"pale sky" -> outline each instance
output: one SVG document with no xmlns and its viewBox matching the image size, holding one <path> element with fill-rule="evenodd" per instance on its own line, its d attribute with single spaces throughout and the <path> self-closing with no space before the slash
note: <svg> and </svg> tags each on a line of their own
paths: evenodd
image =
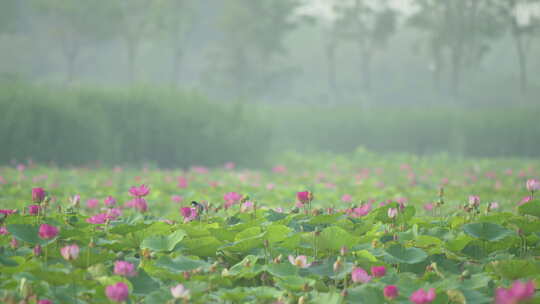
<svg viewBox="0 0 540 304">
<path fill-rule="evenodd" d="M 322 18 L 330 21 L 334 18 L 334 14 L 331 6 L 335 3 L 348 0 L 305 0 L 305 6 L 300 10 L 300 14 L 309 15 Z M 411 0 L 387 0 L 390 6 L 399 10 L 405 13 L 406 15 L 413 11 L 414 11 L 414 7 L 411 3 Z M 371 0 L 375 3 L 379 2 L 381 0 Z"/>
</svg>

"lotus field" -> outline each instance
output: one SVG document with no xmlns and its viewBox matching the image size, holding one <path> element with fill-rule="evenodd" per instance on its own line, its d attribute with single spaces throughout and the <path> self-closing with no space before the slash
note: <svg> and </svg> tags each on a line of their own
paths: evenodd
<svg viewBox="0 0 540 304">
<path fill-rule="evenodd" d="M 290 154 L 268 169 L 246 170 L 229 163 L 219 168 L 194 167 L 184 170 L 88 167 L 70 168 L 45 167 L 26 162 L 0 168 L 0 303 L 217 303 L 476 303 L 540 303 L 537 288 L 540 284 L 540 184 L 540 162 L 526 159 L 458 160 L 442 156 L 418 157 L 403 155 L 380 156 L 359 151 L 349 156 L 315 155 L 308 157 Z"/>
</svg>

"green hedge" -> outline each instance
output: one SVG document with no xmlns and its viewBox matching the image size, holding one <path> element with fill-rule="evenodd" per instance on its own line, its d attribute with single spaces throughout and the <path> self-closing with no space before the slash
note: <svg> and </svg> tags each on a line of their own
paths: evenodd
<svg viewBox="0 0 540 304">
<path fill-rule="evenodd" d="M 13 159 L 20 160 L 29 157 L 41 162 L 53 161 L 59 164 L 86 164 L 98 161 L 107 164 L 122 164 L 141 165 L 148 162 L 163 166 L 187 167 L 194 164 L 216 166 L 230 160 L 248 166 L 256 165 L 260 160 L 265 158 L 270 136 L 269 127 L 256 117 L 246 116 L 241 105 L 225 106 L 212 103 L 197 94 L 145 88 L 106 90 L 84 88 L 60 89 L 12 83 L 0 86 L 0 162 L 5 163 Z"/>
<path fill-rule="evenodd" d="M 490 108 L 474 109 L 452 108 L 392 108 L 363 111 L 358 107 L 346 106 L 338 107 L 277 105 L 273 106 L 235 103 L 213 103 L 198 94 L 143 87 L 127 89 L 64 88 L 30 85 L 16 81 L 0 84 L 0 163 L 6 163 L 13 159 L 20 160 L 29 157 L 41 162 L 52 161 L 61 165 L 80 165 L 99 161 L 108 165 L 122 164 L 139 165 L 149 162 L 164 167 L 186 167 L 196 164 L 214 166 L 233 161 L 244 166 L 259 167 L 274 156 L 286 150 L 348 153 L 361 146 L 376 152 L 404 152 L 422 155 L 443 152 L 456 156 L 489 157 L 493 156 L 540 157 L 540 108 Z"/>
<path fill-rule="evenodd" d="M 449 153 L 456 156 L 491 157 L 505 156 L 522 157 L 540 157 L 540 107 L 526 108 L 479 108 L 475 109 L 451 108 L 422 108 L 414 107 L 375 109 L 363 111 L 358 107 L 288 107 L 286 111 L 267 108 L 267 115 L 280 117 L 281 121 L 274 126 L 275 137 L 284 140 L 275 144 L 278 151 L 283 147 L 293 147 L 299 151 L 353 152 L 359 145 L 376 152 L 406 152 L 421 155 L 437 153 Z"/>
</svg>

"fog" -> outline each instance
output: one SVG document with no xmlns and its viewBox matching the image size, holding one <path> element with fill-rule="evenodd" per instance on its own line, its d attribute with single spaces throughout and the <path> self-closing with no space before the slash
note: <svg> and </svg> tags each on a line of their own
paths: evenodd
<svg viewBox="0 0 540 304">
<path fill-rule="evenodd" d="M 13 134 L 22 124 L 6 113 L 30 114 L 29 106 L 57 99 L 54 112 L 61 116 L 71 111 L 58 104 L 78 102 L 73 111 L 91 111 L 87 105 L 96 102 L 107 113 L 105 102 L 138 89 L 139 103 L 159 104 L 158 92 L 177 95 L 179 110 L 192 111 L 181 100 L 196 100 L 191 93 L 209 103 L 265 123 L 271 138 L 266 150 L 281 152 L 288 149 L 318 151 L 348 152 L 362 146 L 379 151 L 425 153 L 442 152 L 460 155 L 489 156 L 537 156 L 539 150 L 533 142 L 540 137 L 540 130 L 528 116 L 538 112 L 540 83 L 540 0 L 376 0 L 223 0 L 1 0 L 0 5 L 0 81 L 2 85 L 3 145 L 20 147 L 0 156 L 4 162 L 14 158 L 34 157 L 43 153 L 22 147 Z M 14 85 L 23 92 L 30 90 L 49 90 L 47 99 L 39 92 L 25 99 L 19 94 L 12 95 Z M 24 134 L 47 141 L 49 134 L 33 130 Z M 235 135 L 236 141 L 252 146 L 248 136 L 241 132 Z M 162 157 L 148 154 L 143 159 L 160 162 Z M 14 104 L 28 103 L 27 110 L 16 108 Z M 428 128 L 435 133 L 422 135 Z M 239 123 L 239 129 L 252 127 Z M 89 157 L 73 161 L 90 161 Z M 53 123 L 46 118 L 45 125 Z"/>
</svg>

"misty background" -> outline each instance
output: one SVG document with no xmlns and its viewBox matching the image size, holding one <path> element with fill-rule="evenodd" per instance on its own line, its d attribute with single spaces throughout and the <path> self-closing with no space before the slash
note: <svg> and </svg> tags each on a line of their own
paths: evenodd
<svg viewBox="0 0 540 304">
<path fill-rule="evenodd" d="M 458 157 L 538 157 L 540 153 L 540 0 L 221 0 L 0 0 L 0 163 L 7 163 L 28 158 L 62 165 L 98 163 L 111 164 L 137 164 L 149 162 L 165 167 L 200 165 L 218 165 L 233 160 L 243 166 L 259 166 L 286 150 L 305 152 L 352 152 L 360 146 L 379 152 L 405 152 L 418 154 L 445 153 Z"/>
</svg>

